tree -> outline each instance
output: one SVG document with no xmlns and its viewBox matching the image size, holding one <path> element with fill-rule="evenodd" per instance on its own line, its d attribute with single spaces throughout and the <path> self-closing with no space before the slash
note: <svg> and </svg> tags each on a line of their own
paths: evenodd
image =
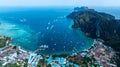
<svg viewBox="0 0 120 67">
<path fill-rule="evenodd" d="M 6 67 L 23 67 L 20 65 L 15 64 L 17 63 L 14 64 L 9 63 L 4 66 Z"/>
</svg>

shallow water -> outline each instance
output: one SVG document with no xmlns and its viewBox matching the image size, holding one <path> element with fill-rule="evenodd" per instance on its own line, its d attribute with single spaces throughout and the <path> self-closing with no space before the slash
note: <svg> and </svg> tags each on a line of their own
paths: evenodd
<svg viewBox="0 0 120 67">
<path fill-rule="evenodd" d="M 33 51 L 39 48 L 40 45 L 48 45 L 49 47 L 49 48 L 43 51 L 38 52 L 41 53 L 49 54 L 60 53 L 71 53 L 73 50 L 77 52 L 88 48 L 90 47 L 93 41 L 93 39 L 91 39 L 85 36 L 84 33 L 79 30 L 70 28 L 73 22 L 71 21 L 73 20 L 67 19 L 66 20 L 66 16 L 71 12 L 72 12 L 72 8 L 49 8 L 45 7 L 47 8 L 13 8 L 4 9 L 2 13 L 2 11 L 0 11 L 0 19 L 1 17 L 0 23 L 1 21 L 0 30 L 0 35 L 8 36 L 13 38 L 14 40 L 12 42 L 13 44 L 18 45 L 24 48 L 25 49 Z"/>
</svg>

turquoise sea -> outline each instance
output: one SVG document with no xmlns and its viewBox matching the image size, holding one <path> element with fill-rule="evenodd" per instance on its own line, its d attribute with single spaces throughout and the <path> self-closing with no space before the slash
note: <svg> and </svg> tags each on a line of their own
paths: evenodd
<svg viewBox="0 0 120 67">
<path fill-rule="evenodd" d="M 85 36 L 84 33 L 76 29 L 72 29 L 71 26 L 73 22 L 72 20 L 66 18 L 67 15 L 73 11 L 73 7 L 29 7 L 31 8 L 27 7 L 0 7 L 0 35 L 12 37 L 13 39 L 12 43 L 16 45 L 18 45 L 25 49 L 32 51 L 33 51 L 39 48 L 40 45 L 48 45 L 49 47 L 49 48 L 43 51 L 39 51 L 39 53 L 52 54 L 57 53 L 71 53 L 74 51 L 78 52 L 79 51 L 89 48 L 93 42 L 93 39 L 91 39 Z M 94 8 L 99 11 L 107 12 L 114 15 L 118 18 L 120 17 L 118 16 L 117 16 L 119 12 L 110 11 L 105 8 L 105 9 L 98 8 Z M 112 13 L 113 12 L 115 13 Z"/>
</svg>

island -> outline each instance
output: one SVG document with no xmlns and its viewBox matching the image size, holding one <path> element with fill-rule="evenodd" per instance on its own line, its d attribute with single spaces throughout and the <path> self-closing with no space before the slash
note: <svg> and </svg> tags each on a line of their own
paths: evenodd
<svg viewBox="0 0 120 67">
<path fill-rule="evenodd" d="M 120 42 L 120 30 L 119 32 L 120 28 L 120 20 L 115 18 L 115 17 L 109 14 L 101 12 L 95 11 L 94 9 L 90 9 L 85 7 L 85 9 L 82 8 L 84 7 L 80 8 L 79 7 L 79 11 L 77 7 L 77 9 L 78 10 L 71 13 L 67 16 L 68 19 L 72 19 L 74 22 L 72 26 L 72 28 L 78 29 L 85 33 L 85 35 L 89 37 L 95 39 L 99 39 L 97 38 L 104 40 L 104 44 L 113 48 L 116 52 L 119 57 L 120 57 L 120 51 L 119 53 L 120 49 L 120 44 L 119 46 Z M 116 60 L 116 61 L 118 64 L 119 66 L 119 62 L 120 60 Z M 80 10 L 81 9 L 83 10 Z"/>
<path fill-rule="evenodd" d="M 109 14 L 101 12 L 98 12 L 93 9 L 85 9 L 81 8 L 84 9 L 76 12 L 73 12 L 66 17 L 72 19 L 73 19 L 74 23 L 72 26 L 72 28 L 78 28 L 85 33 L 88 37 L 95 38 L 100 38 L 104 40 L 106 45 L 108 45 L 112 47 L 116 50 L 120 51 L 120 44 L 119 46 L 120 42 L 120 30 L 119 32 L 120 28 L 120 21 L 119 19 L 115 19 L 115 17 Z"/>
</svg>

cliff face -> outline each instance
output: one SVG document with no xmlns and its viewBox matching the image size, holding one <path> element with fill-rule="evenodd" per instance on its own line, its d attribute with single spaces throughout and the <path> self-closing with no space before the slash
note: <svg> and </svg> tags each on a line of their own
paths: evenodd
<svg viewBox="0 0 120 67">
<path fill-rule="evenodd" d="M 80 28 L 88 37 L 95 38 L 100 38 L 104 40 L 106 42 L 104 43 L 112 47 L 116 50 L 120 50 L 120 44 L 119 46 L 120 42 L 120 30 L 119 32 L 120 28 L 120 20 L 116 19 L 115 18 L 115 17 L 109 14 L 104 13 L 95 11 L 96 10 L 90 9 L 85 9 L 85 10 L 73 12 L 67 16 L 67 18 L 72 19 L 73 19 L 74 23 L 72 26 L 72 28 Z"/>
</svg>

